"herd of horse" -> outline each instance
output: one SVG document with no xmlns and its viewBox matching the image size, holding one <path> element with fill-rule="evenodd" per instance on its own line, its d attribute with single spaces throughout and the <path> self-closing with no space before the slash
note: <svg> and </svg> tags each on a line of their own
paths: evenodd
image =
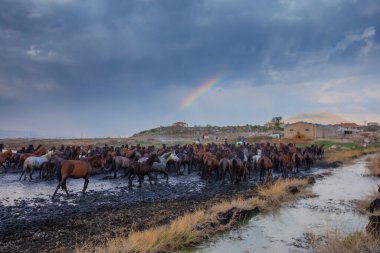
<svg viewBox="0 0 380 253">
<path fill-rule="evenodd" d="M 89 147 L 62 146 L 59 150 L 54 147 L 49 150 L 41 145 L 34 149 L 32 145 L 15 152 L 9 149 L 0 153 L 0 165 L 6 173 L 9 167 L 21 170 L 20 180 L 29 174 L 29 178 L 33 181 L 33 172 L 38 169 L 40 178 L 49 179 L 57 178 L 59 182 L 52 198 L 56 196 L 57 191 L 61 188 L 69 195 L 66 184 L 67 178 L 81 178 L 85 180 L 82 193 L 85 194 L 93 168 L 100 168 L 101 173 L 111 173 L 110 178 L 116 178 L 120 170 L 124 172 L 122 177 L 127 177 L 129 182 L 128 186 L 132 187 L 133 179 L 137 176 L 141 188 L 145 177 L 148 176 L 150 184 L 157 183 L 157 174 L 164 175 L 168 184 L 169 172 L 173 171 L 178 174 L 190 173 L 193 169 L 199 171 L 201 178 L 209 182 L 214 180 L 224 184 L 228 177 L 231 184 L 238 184 L 242 181 L 254 177 L 261 181 L 271 180 L 273 171 L 279 173 L 284 177 L 288 177 L 290 173 L 298 173 L 301 167 L 310 168 L 316 160 L 324 156 L 324 146 L 313 145 L 300 148 L 291 143 L 285 144 L 256 143 L 252 144 L 245 143 L 236 145 L 232 144 L 218 144 L 212 143 L 200 145 L 202 144 L 195 144 L 156 147 L 152 146 L 145 147 L 139 145 L 130 147 L 126 144 L 119 147 Z"/>
</svg>

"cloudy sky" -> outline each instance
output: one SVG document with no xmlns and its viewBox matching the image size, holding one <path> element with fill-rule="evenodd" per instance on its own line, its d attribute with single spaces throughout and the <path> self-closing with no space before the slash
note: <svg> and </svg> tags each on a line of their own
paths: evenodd
<svg viewBox="0 0 380 253">
<path fill-rule="evenodd" d="M 277 115 L 284 117 L 300 113 L 325 111 L 338 114 L 358 122 L 380 120 L 380 2 L 376 0 L 325 0 L 315 1 L 295 0 L 261 1 L 245 0 L 154 0 L 107 1 L 85 0 L 1 0 L 0 8 L 0 129 L 31 131 L 47 136 L 77 137 L 129 135 L 141 130 L 168 124 L 178 120 L 186 120 L 190 125 L 199 124 L 232 125 L 262 123 Z M 222 80 L 199 96 L 188 107 L 180 108 L 181 101 L 201 84 L 216 76 Z"/>
</svg>

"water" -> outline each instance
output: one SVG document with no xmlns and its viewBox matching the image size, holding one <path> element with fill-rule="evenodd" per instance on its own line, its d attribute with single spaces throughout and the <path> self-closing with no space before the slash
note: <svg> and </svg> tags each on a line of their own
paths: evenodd
<svg viewBox="0 0 380 253">
<path fill-rule="evenodd" d="M 12 169 L 12 171 L 5 174 L 0 174 L 0 204 L 6 206 L 12 206 L 21 201 L 27 201 L 28 205 L 33 203 L 33 199 L 42 199 L 47 200 L 51 198 L 53 193 L 57 186 L 58 182 L 57 180 L 46 181 L 38 178 L 39 170 L 34 173 L 32 182 L 29 179 L 29 175 L 27 175 L 27 180 L 19 180 L 21 172 L 16 172 Z M 86 192 L 94 192 L 105 191 L 109 194 L 122 192 L 126 194 L 133 194 L 133 190 L 128 189 L 128 178 L 120 178 L 120 175 L 124 172 L 119 172 L 117 179 L 107 179 L 111 174 L 103 175 L 92 175 Z M 207 183 L 203 182 L 200 182 L 199 177 L 196 172 L 189 175 L 177 177 L 169 176 L 169 185 L 174 188 L 185 187 L 189 193 L 194 192 L 202 192 Z M 67 182 L 67 186 L 70 193 L 81 193 L 82 189 L 83 189 L 84 179 L 73 179 L 69 178 Z M 65 193 L 59 189 L 57 197 L 63 200 L 67 200 Z M 150 191 L 148 180 L 145 180 L 144 185 L 144 190 Z M 165 184 L 165 180 L 159 175 L 159 184 Z M 70 204 L 76 198 L 71 198 L 68 200 Z M 137 179 L 135 178 L 134 183 L 135 189 L 137 185 Z"/>
<path fill-rule="evenodd" d="M 329 170 L 332 174 L 317 182 L 312 188 L 313 192 L 319 195 L 315 198 L 301 200 L 294 204 L 285 206 L 276 211 L 265 214 L 260 214 L 251 219 L 248 224 L 240 228 L 224 234 L 214 242 L 208 243 L 202 246 L 195 251 L 199 253 L 208 252 L 228 253 L 226 252 L 312 252 L 309 247 L 305 238 L 305 233 L 312 232 L 318 235 L 322 235 L 328 230 L 334 230 L 338 229 L 348 232 L 352 232 L 356 230 L 363 230 L 368 222 L 368 217 L 355 211 L 355 207 L 352 201 L 364 198 L 377 189 L 380 179 L 363 175 L 368 174 L 366 166 L 366 156 L 354 161 L 353 163 L 337 169 Z"/>
</svg>

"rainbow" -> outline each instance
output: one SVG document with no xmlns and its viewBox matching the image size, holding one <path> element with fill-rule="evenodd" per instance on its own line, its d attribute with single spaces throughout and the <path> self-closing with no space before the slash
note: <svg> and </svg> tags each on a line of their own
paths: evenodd
<svg viewBox="0 0 380 253">
<path fill-rule="evenodd" d="M 193 90 L 191 93 L 181 100 L 180 105 L 180 109 L 183 109 L 191 105 L 197 98 L 210 89 L 214 86 L 219 83 L 223 80 L 223 78 L 219 76 L 217 76 L 212 78 L 211 78 L 206 81 Z"/>
</svg>

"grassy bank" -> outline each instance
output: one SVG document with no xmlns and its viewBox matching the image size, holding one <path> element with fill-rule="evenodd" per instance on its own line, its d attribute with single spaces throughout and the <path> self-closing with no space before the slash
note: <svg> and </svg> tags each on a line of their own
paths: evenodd
<svg viewBox="0 0 380 253">
<path fill-rule="evenodd" d="M 339 149 L 335 150 L 331 149 L 332 150 L 326 150 L 324 160 L 327 162 L 338 162 L 336 161 L 345 162 L 350 161 L 363 155 L 375 153 L 380 151 L 379 147 L 367 147 L 367 148 L 347 149 Z"/>
<path fill-rule="evenodd" d="M 366 233 L 358 231 L 347 235 L 343 233 L 337 232 L 329 232 L 325 235 L 323 240 L 318 240 L 312 235 L 310 240 L 314 253 L 374 253 L 378 253 L 380 249 L 380 238 Z"/>
<path fill-rule="evenodd" d="M 375 176 L 376 176 L 380 177 L 380 154 L 379 154 L 374 157 L 370 158 L 368 162 L 368 168 L 370 172 L 370 175 Z"/>
<path fill-rule="evenodd" d="M 177 218 L 167 225 L 156 227 L 148 230 L 131 232 L 127 237 L 119 237 L 109 240 L 105 245 L 94 247 L 90 245 L 77 249 L 76 253 L 91 252 L 106 252 L 110 253 L 133 252 L 170 252 L 182 250 L 194 246 L 207 239 L 211 236 L 228 229 L 239 221 L 247 218 L 260 211 L 269 211 L 279 207 L 281 203 L 293 201 L 299 198 L 314 196 L 307 188 L 308 182 L 306 179 L 295 179 L 291 180 L 279 180 L 270 185 L 258 187 L 257 196 L 244 199 L 241 198 L 230 201 L 226 201 L 212 206 L 206 210 L 199 210 L 189 213 Z M 298 189 L 291 193 L 290 189 Z"/>
</svg>

